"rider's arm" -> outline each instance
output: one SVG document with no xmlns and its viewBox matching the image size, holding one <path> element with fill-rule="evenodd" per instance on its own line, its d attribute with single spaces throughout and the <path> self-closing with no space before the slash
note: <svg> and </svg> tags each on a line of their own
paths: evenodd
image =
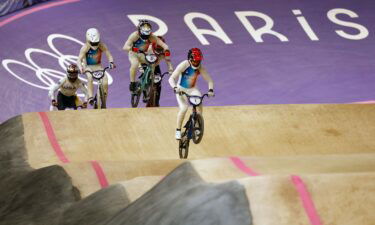
<svg viewBox="0 0 375 225">
<path fill-rule="evenodd" d="M 134 33 L 130 34 L 128 38 L 123 47 L 123 50 L 128 52 L 131 51 L 132 51 L 133 43 L 136 42 L 139 36 L 138 36 L 137 32 L 132 32 Z"/>
<path fill-rule="evenodd" d="M 88 44 L 84 44 L 80 50 L 79 57 L 78 55 L 77 65 L 80 71 L 83 72 L 83 71 L 86 67 L 87 66 L 86 57 L 86 53 L 88 52 L 89 48 L 87 45 Z"/>
<path fill-rule="evenodd" d="M 66 78 L 61 78 L 58 83 L 57 83 L 52 86 L 51 87 L 49 90 L 48 96 L 49 96 L 51 100 L 55 100 L 55 94 L 57 90 L 61 87 L 64 82 Z"/>
<path fill-rule="evenodd" d="M 182 62 L 176 67 L 176 68 L 173 72 L 168 81 L 169 81 L 170 86 L 173 88 L 177 87 L 177 83 L 176 80 L 182 73 L 187 67 L 189 65 L 186 65 L 187 60 L 186 60 Z"/>
<path fill-rule="evenodd" d="M 170 59 L 166 59 L 165 56 L 161 55 L 163 56 L 159 56 L 161 57 L 161 60 L 165 60 L 166 63 L 168 68 L 168 72 L 171 74 L 173 71 L 173 66 Z"/>
<path fill-rule="evenodd" d="M 153 35 L 151 36 L 150 37 L 151 42 L 155 43 L 163 48 L 164 52 L 165 58 L 169 60 L 170 58 L 170 53 L 169 46 L 166 44 L 160 39 L 156 36 Z"/>
<path fill-rule="evenodd" d="M 99 47 L 100 47 L 103 52 L 105 52 L 106 55 L 109 62 L 112 63 L 114 62 L 113 56 L 111 54 L 106 45 L 107 44 L 101 43 Z"/>
<path fill-rule="evenodd" d="M 209 89 L 212 89 L 212 91 L 214 87 L 214 83 L 211 77 L 203 66 L 202 64 L 200 70 L 202 76 L 208 83 Z"/>
<path fill-rule="evenodd" d="M 168 72 L 171 73 L 173 72 L 173 66 L 170 60 L 165 60 L 168 67 Z"/>
<path fill-rule="evenodd" d="M 84 83 L 82 82 L 80 82 L 79 87 L 81 89 L 85 96 L 84 97 L 85 102 L 87 102 L 88 98 L 88 91 Z"/>
</svg>

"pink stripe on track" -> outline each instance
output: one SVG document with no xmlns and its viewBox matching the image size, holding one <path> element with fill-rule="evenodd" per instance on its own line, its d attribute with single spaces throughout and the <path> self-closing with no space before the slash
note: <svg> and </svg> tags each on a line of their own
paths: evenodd
<svg viewBox="0 0 375 225">
<path fill-rule="evenodd" d="M 12 21 L 16 20 L 25 16 L 33 13 L 39 11 L 53 7 L 57 6 L 71 3 L 81 1 L 79 0 L 57 0 L 50 3 L 44 4 L 41 6 L 34 7 L 30 9 L 26 10 L 23 10 L 19 13 L 2 21 L 0 21 L 0 27 L 1 27 L 12 22 Z"/>
<path fill-rule="evenodd" d="M 292 181 L 297 190 L 298 191 L 306 213 L 308 216 L 312 225 L 322 225 L 322 223 L 318 214 L 316 210 L 315 206 L 307 189 L 304 183 L 300 177 L 292 174 L 291 179 Z"/>
<path fill-rule="evenodd" d="M 291 180 L 298 192 L 303 205 L 305 211 L 309 218 L 311 225 L 322 225 L 322 223 L 309 193 L 304 183 L 300 177 L 299 176 L 292 175 Z M 236 166 L 238 168 L 243 172 L 251 176 L 257 176 L 262 175 L 256 172 L 245 164 L 239 157 L 230 157 L 231 160 Z"/>
<path fill-rule="evenodd" d="M 255 172 L 249 167 L 247 167 L 243 161 L 238 157 L 230 157 L 231 160 L 236 166 L 238 168 L 245 173 L 251 176 L 258 176 L 259 174 Z"/>
<path fill-rule="evenodd" d="M 70 162 L 64 154 L 58 142 L 56 137 L 52 126 L 46 113 L 44 112 L 39 112 L 39 114 L 43 123 L 49 140 L 56 154 L 60 160 L 60 161 L 64 163 L 68 163 Z M 109 186 L 109 184 L 105 174 L 102 168 L 98 162 L 93 160 L 92 162 L 91 160 L 92 167 L 93 167 L 98 178 L 100 184 L 102 188 Z"/>
<path fill-rule="evenodd" d="M 65 163 L 69 163 L 69 161 L 62 150 L 58 142 L 51 124 L 46 113 L 44 112 L 39 112 L 39 114 L 44 125 L 44 127 L 51 145 L 61 162 Z"/>
<path fill-rule="evenodd" d="M 375 104 L 375 100 L 370 100 L 372 101 L 364 101 L 358 102 L 354 102 L 354 104 Z"/>
<path fill-rule="evenodd" d="M 109 186 L 109 184 L 105 174 L 104 171 L 101 166 L 97 161 L 93 160 L 94 161 L 91 161 L 92 166 L 94 169 L 98 178 L 100 184 L 102 188 L 106 188 L 105 187 Z"/>
</svg>

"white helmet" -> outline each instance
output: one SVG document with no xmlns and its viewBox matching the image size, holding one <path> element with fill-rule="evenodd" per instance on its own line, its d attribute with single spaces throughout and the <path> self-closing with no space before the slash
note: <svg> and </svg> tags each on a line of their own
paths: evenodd
<svg viewBox="0 0 375 225">
<path fill-rule="evenodd" d="M 100 35 L 99 31 L 95 28 L 89 28 L 86 33 L 86 42 L 88 42 L 93 49 L 96 50 L 98 48 L 100 40 Z"/>
</svg>

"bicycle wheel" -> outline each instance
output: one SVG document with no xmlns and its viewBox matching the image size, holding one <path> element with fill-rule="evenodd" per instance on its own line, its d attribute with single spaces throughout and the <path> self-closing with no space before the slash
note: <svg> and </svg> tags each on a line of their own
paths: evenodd
<svg viewBox="0 0 375 225">
<path fill-rule="evenodd" d="M 142 93 L 143 95 L 142 99 L 143 103 L 147 103 L 149 98 L 148 95 L 148 93 L 147 88 L 145 91 L 144 89 Z"/>
<path fill-rule="evenodd" d="M 141 93 L 139 85 L 140 87 L 140 85 L 138 82 L 137 84 L 137 91 L 135 93 L 131 93 L 131 104 L 133 108 L 136 108 L 138 106 L 140 98 Z"/>
<path fill-rule="evenodd" d="M 181 159 L 186 159 L 188 157 L 189 147 L 189 141 L 191 141 L 187 138 L 186 131 L 185 131 L 180 141 L 179 142 L 179 155 Z"/>
<path fill-rule="evenodd" d="M 98 99 L 97 101 L 98 98 L 97 93 L 94 98 L 94 109 L 98 109 Z"/>
<path fill-rule="evenodd" d="M 103 86 L 101 86 L 99 87 L 100 97 L 100 104 L 101 102 L 100 108 L 102 109 L 106 108 L 106 101 L 104 91 Z"/>
<path fill-rule="evenodd" d="M 156 88 L 153 82 L 152 82 L 150 86 L 149 93 L 149 97 L 146 107 L 155 107 L 156 97 Z"/>
<path fill-rule="evenodd" d="M 148 80 L 145 86 L 143 93 L 143 102 L 147 104 L 148 104 L 150 97 L 150 95 L 152 91 L 152 82 L 149 80 Z"/>
<path fill-rule="evenodd" d="M 193 127 L 193 137 L 192 139 L 195 144 L 199 144 L 201 141 L 203 137 L 204 131 L 204 122 L 203 117 L 199 114 L 197 113 L 194 120 Z"/>
</svg>

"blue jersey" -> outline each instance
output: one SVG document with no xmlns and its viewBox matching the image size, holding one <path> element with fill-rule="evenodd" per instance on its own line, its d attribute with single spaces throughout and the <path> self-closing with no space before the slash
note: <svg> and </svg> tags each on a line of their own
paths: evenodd
<svg viewBox="0 0 375 225">
<path fill-rule="evenodd" d="M 141 38 L 140 38 L 135 42 L 134 41 L 133 46 L 143 51 L 147 51 L 148 47 L 149 49 L 150 42 L 148 40 L 144 40 Z"/>
<path fill-rule="evenodd" d="M 195 69 L 191 67 L 193 66 L 190 66 L 187 68 L 182 72 L 180 80 L 179 85 L 184 88 L 191 88 L 195 86 L 197 79 L 200 73 L 199 69 Z"/>
<path fill-rule="evenodd" d="M 88 52 L 86 54 L 86 59 L 87 65 L 96 65 L 101 63 L 102 51 L 100 48 L 98 48 L 95 50 L 94 50 L 90 48 Z"/>
</svg>

